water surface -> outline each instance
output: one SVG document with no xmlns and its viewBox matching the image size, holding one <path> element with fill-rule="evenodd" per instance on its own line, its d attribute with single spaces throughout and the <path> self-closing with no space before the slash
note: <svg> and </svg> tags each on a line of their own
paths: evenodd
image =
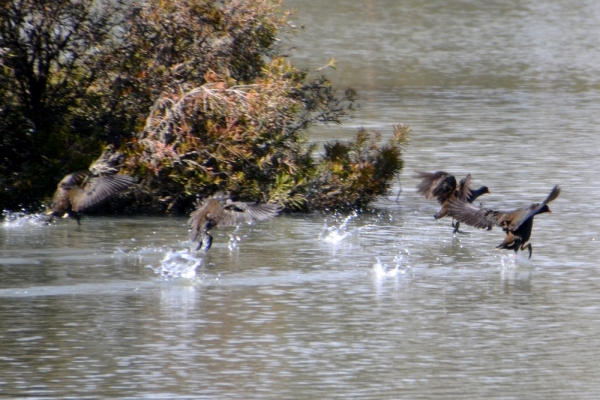
<svg viewBox="0 0 600 400">
<path fill-rule="evenodd" d="M 600 113 L 599 68 L 600 9 L 592 1 L 544 2 L 500 0 L 480 5 L 470 1 L 338 1 L 296 0 L 286 3 L 300 11 L 294 22 L 307 28 L 294 39 L 293 63 L 314 70 L 335 56 L 337 69 L 328 72 L 340 87 L 354 86 L 361 95 L 359 112 L 343 126 L 314 129 L 313 141 L 351 138 L 360 125 L 390 136 L 394 122 L 412 125 L 411 141 L 405 152 L 405 170 L 389 195 L 376 203 L 374 209 L 350 215 L 284 215 L 269 221 L 213 231 L 214 243 L 209 253 L 196 253 L 187 239 L 186 218 L 82 218 L 82 226 L 65 219 L 48 226 L 26 216 L 13 215 L 0 225 L 0 395 L 8 397 L 73 397 L 317 398 L 595 398 L 600 389 L 600 278 L 597 272 L 600 193 L 598 175 Z M 416 195 L 414 172 L 440 169 L 460 175 L 472 172 L 475 184 L 487 184 L 493 193 L 480 199 L 488 206 L 507 210 L 543 200 L 556 183 L 564 189 L 560 197 L 550 205 L 553 213 L 536 216 L 532 238 L 533 258 L 493 249 L 504 238 L 501 231 L 482 232 L 465 226 L 466 235 L 453 235 L 449 220 L 433 220 L 437 205 Z"/>
</svg>

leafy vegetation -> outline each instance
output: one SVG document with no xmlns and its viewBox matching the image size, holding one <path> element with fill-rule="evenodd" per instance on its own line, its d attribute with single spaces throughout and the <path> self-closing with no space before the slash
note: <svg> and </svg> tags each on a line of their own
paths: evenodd
<svg viewBox="0 0 600 400">
<path fill-rule="evenodd" d="M 375 196 L 383 194 L 402 167 L 401 147 L 406 141 L 407 127 L 398 129 L 390 141 L 379 148 L 380 135 L 360 130 L 354 142 L 326 144 L 324 157 L 318 161 L 313 158 L 314 146 L 308 143 L 306 133 L 316 123 L 339 123 L 352 112 L 357 93 L 350 89 L 339 95 L 326 76 L 314 76 L 291 65 L 280 53 L 278 36 L 292 29 L 280 4 L 271 0 L 238 1 L 190 0 L 132 2 L 109 0 L 102 2 L 94 0 L 40 2 L 36 0 L 16 0 L 0 6 L 0 186 L 0 207 L 11 208 L 34 204 L 53 192 L 57 181 L 68 172 L 87 167 L 107 143 L 111 148 L 95 164 L 95 170 L 116 168 L 140 177 L 139 189 L 129 198 L 129 209 L 156 212 L 187 212 L 197 199 L 223 189 L 243 200 L 277 201 L 289 209 L 347 209 L 366 206 Z M 108 158 L 116 165 L 101 166 Z"/>
<path fill-rule="evenodd" d="M 102 102 L 92 94 L 98 81 L 110 79 L 109 61 L 112 50 L 118 45 L 117 38 L 113 33 L 121 22 L 118 2 L 107 2 L 100 11 L 92 0 L 72 1 L 61 0 L 53 1 L 20 0 L 2 2 L 0 6 L 0 188 L 0 206 L 12 208 L 41 201 L 41 195 L 51 193 L 63 173 L 86 167 L 101 148 L 101 142 L 110 138 L 110 132 L 93 111 Z"/>
<path fill-rule="evenodd" d="M 308 196 L 312 208 L 331 210 L 349 210 L 365 207 L 377 197 L 387 193 L 393 180 L 399 173 L 404 165 L 401 156 L 403 145 L 408 144 L 408 134 L 410 130 L 410 126 L 402 124 L 394 125 L 394 134 L 388 142 L 382 146 L 377 145 L 381 138 L 380 133 L 369 134 L 365 129 L 360 129 L 355 140 L 346 143 L 337 141 L 325 145 L 325 153 L 310 187 Z"/>
</svg>

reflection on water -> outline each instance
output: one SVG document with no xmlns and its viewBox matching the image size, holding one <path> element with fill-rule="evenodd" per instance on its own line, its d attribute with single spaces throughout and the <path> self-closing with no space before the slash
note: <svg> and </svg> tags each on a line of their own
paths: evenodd
<svg viewBox="0 0 600 400">
<path fill-rule="evenodd" d="M 330 397 L 395 398 L 593 398 L 599 390 L 600 282 L 597 271 L 599 225 L 598 178 L 600 107 L 596 37 L 600 26 L 600 10 L 593 2 L 497 2 L 479 5 L 466 1 L 396 2 L 386 0 L 319 2 L 315 0 L 293 0 L 308 31 L 298 37 L 294 61 L 314 68 L 335 57 L 338 70 L 331 72 L 341 85 L 356 86 L 363 95 L 356 118 L 344 126 L 316 129 L 313 139 L 320 142 L 354 135 L 356 124 L 391 134 L 392 123 L 407 122 L 414 129 L 406 152 L 401 194 L 396 204 L 397 187 L 369 211 L 344 215 L 284 215 L 269 221 L 213 231 L 214 245 L 208 253 L 198 252 L 188 238 L 186 218 L 83 218 L 81 227 L 69 219 L 46 225 L 42 215 L 6 214 L 0 228 L 0 394 L 5 397 L 95 397 L 300 398 Z M 459 176 L 472 172 L 475 185 L 486 184 L 493 193 L 480 199 L 491 208 L 512 209 L 543 200 L 556 183 L 564 188 L 552 206 L 553 213 L 536 216 L 532 237 L 533 257 L 493 249 L 505 236 L 499 228 L 486 233 L 464 226 L 465 235 L 453 235 L 449 219 L 432 219 L 439 206 L 416 195 L 414 171 L 444 169 Z"/>
</svg>

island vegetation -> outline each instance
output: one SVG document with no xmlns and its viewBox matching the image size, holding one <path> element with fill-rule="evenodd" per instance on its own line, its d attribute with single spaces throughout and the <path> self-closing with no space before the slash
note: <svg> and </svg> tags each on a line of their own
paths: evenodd
<svg viewBox="0 0 600 400">
<path fill-rule="evenodd" d="M 11 0 L 0 5 L 0 206 L 4 209 L 33 209 L 47 200 L 64 174 L 90 167 L 94 173 L 127 173 L 138 178 L 136 188 L 110 205 L 126 212 L 163 213 L 188 213 L 198 199 L 223 190 L 244 201 L 277 202 L 289 210 L 349 210 L 368 206 L 376 197 L 386 193 L 402 168 L 402 146 L 407 143 L 408 125 L 396 125 L 385 142 L 379 133 L 360 129 L 353 141 L 331 141 L 318 156 L 307 135 L 316 124 L 338 124 L 351 115 L 358 96 L 352 88 L 340 92 L 324 74 L 298 69 L 285 57 L 286 47 L 282 38 L 297 33 L 281 3 L 270 0 L 235 1 L 187 0 L 133 2 L 121 0 L 57 0 L 49 2 L 34 0 Z"/>
</svg>

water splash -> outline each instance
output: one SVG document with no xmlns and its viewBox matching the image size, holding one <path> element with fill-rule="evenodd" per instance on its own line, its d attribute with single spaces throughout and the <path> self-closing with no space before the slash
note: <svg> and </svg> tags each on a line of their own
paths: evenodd
<svg viewBox="0 0 600 400">
<path fill-rule="evenodd" d="M 501 255 L 500 257 L 501 263 L 503 268 L 515 268 L 517 265 L 517 258 L 515 255 L 511 254 L 512 255 Z"/>
<path fill-rule="evenodd" d="M 360 231 L 363 228 L 348 229 L 348 225 L 350 221 L 358 216 L 357 212 L 353 212 L 353 213 L 344 218 L 340 224 L 329 227 L 328 224 L 329 223 L 328 219 L 325 220 L 325 224 L 321 233 L 319 236 L 319 240 L 323 241 L 323 242 L 336 244 L 342 241 L 349 236 L 356 232 Z"/>
<path fill-rule="evenodd" d="M 526 252 L 521 252 L 514 254 L 504 254 L 500 256 L 501 263 L 503 268 L 518 268 L 516 267 L 524 268 L 528 268 L 532 266 L 531 261 L 528 257 Z"/>
<path fill-rule="evenodd" d="M 43 213 L 37 213 L 31 214 L 24 209 L 20 211 L 12 212 L 7 210 L 3 210 L 2 215 L 3 222 L 2 223 L 3 226 L 11 228 L 16 227 L 22 227 L 26 225 L 35 225 L 37 226 L 46 225 L 48 220 L 48 216 Z"/>
<path fill-rule="evenodd" d="M 168 251 L 160 262 L 160 266 L 156 268 L 150 265 L 146 265 L 162 278 L 166 280 L 183 279 L 194 280 L 197 278 L 196 269 L 201 265 L 202 259 L 190 254 L 188 249 L 177 251 Z"/>
<path fill-rule="evenodd" d="M 386 264 L 382 263 L 379 257 L 377 257 L 377 261 L 372 267 L 375 277 L 380 279 L 386 277 L 396 277 L 399 273 L 403 274 L 407 271 L 399 269 L 402 263 L 403 256 L 396 256 L 394 259 L 395 267 L 391 267 Z"/>
<path fill-rule="evenodd" d="M 228 249 L 231 251 L 238 247 L 238 243 L 240 243 L 242 239 L 241 237 L 236 234 L 240 229 L 240 226 L 237 226 L 234 231 L 230 235 L 228 245 Z"/>
</svg>

